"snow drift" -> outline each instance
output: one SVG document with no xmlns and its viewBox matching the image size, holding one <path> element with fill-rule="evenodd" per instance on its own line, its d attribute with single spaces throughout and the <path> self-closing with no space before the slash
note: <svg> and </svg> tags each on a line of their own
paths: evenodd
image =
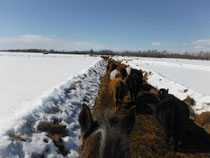
<svg viewBox="0 0 210 158">
<path fill-rule="evenodd" d="M 56 121 L 66 126 L 68 131 L 68 135 L 62 139 L 65 149 L 69 151 L 68 157 L 75 158 L 73 157 L 78 157 L 77 149 L 79 144 L 79 137 L 80 133 L 79 129 L 78 116 L 82 103 L 85 103 L 92 109 L 96 99 L 98 97 L 98 93 L 100 86 L 101 78 L 105 73 L 105 61 L 102 59 L 94 65 L 83 73 L 73 77 L 69 80 L 62 84 L 53 91 L 38 102 L 39 106 L 40 107 L 36 108 L 30 113 L 17 121 L 13 128 L 9 130 L 1 137 L 0 142 L 0 157 L 28 157 L 39 156 L 43 155 L 46 157 L 64 157 L 59 152 L 57 147 L 54 144 L 52 140 L 48 137 L 46 132 L 41 132 L 37 130 L 37 126 L 41 123 L 47 123 L 51 122 Z M 10 137 L 10 134 L 14 134 L 21 137 L 26 141 L 15 140 Z"/>
</svg>

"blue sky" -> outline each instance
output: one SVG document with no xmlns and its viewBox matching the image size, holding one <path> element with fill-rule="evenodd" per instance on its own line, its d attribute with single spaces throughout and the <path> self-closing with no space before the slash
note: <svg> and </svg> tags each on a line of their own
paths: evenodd
<svg viewBox="0 0 210 158">
<path fill-rule="evenodd" d="M 0 0 L 0 49 L 29 48 L 38 48 L 64 50 L 83 50 L 92 48 L 96 50 L 104 49 L 121 50 L 146 50 L 150 49 L 165 50 L 172 52 L 183 52 L 187 51 L 192 52 L 203 50 L 210 51 L 210 0 Z"/>
</svg>

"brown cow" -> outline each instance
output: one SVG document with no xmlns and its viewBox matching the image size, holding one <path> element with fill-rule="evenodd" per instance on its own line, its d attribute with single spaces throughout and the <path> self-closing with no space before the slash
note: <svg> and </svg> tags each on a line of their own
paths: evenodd
<svg viewBox="0 0 210 158">
<path fill-rule="evenodd" d="M 95 115 L 92 115 L 90 110 L 87 105 L 83 104 L 81 111 L 79 115 L 79 122 L 81 129 L 81 141 L 79 149 L 79 157 L 82 158 L 130 158 L 131 156 L 130 148 L 129 143 L 129 137 L 135 125 L 135 116 L 136 115 L 135 108 L 133 106 L 123 118 L 116 117 L 115 113 L 109 109 L 109 111 L 101 111 Z"/>
<path fill-rule="evenodd" d="M 124 80 L 120 77 L 119 77 L 115 79 L 111 81 L 110 80 L 109 89 L 111 95 L 112 95 L 115 105 L 116 105 L 115 109 L 116 113 L 119 108 L 120 108 L 124 98 L 127 95 L 128 89 L 126 82 L 126 77 Z"/>
<path fill-rule="evenodd" d="M 106 69 L 108 72 L 110 64 L 115 61 L 112 60 L 114 59 L 109 58 L 106 62 Z"/>
</svg>

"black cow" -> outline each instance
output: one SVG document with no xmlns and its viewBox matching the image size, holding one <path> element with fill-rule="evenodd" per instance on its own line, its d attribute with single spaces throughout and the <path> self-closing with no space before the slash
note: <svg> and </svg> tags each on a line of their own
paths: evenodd
<svg viewBox="0 0 210 158">
<path fill-rule="evenodd" d="M 137 78 L 139 78 L 135 75 L 129 75 L 126 80 L 126 82 L 128 87 L 129 93 L 130 91 L 130 96 L 132 101 L 136 100 L 136 98 L 140 89 L 140 83 L 139 83 Z"/>
<path fill-rule="evenodd" d="M 138 78 L 136 78 L 138 82 L 138 83 L 142 84 L 143 80 L 143 75 L 142 70 L 132 69 L 131 68 L 131 72 L 130 75 L 134 75 Z"/>
<path fill-rule="evenodd" d="M 172 94 L 168 94 L 168 90 L 164 89 L 160 89 L 158 92 L 159 94 L 160 102 L 157 107 L 156 111 L 156 115 L 159 122 L 164 126 L 166 137 L 166 143 L 168 143 L 171 136 L 172 137 L 174 138 L 174 150 L 177 151 L 178 149 L 178 143 L 184 135 L 184 127 L 187 122 L 188 122 L 190 113 L 188 107 L 186 103 L 177 98 L 173 95 Z"/>
<path fill-rule="evenodd" d="M 126 80 L 130 94 L 131 98 L 132 101 L 136 100 L 136 98 L 138 94 L 138 92 L 139 92 L 143 82 L 143 75 L 141 70 L 131 69 L 131 71 L 130 75 L 127 76 L 127 80 Z"/>
</svg>

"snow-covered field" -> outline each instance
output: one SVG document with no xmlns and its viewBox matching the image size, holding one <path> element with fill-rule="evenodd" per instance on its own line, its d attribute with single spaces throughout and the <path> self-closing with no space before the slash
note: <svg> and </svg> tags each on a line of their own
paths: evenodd
<svg viewBox="0 0 210 158">
<path fill-rule="evenodd" d="M 59 123 L 66 125 L 68 130 L 68 135 L 63 140 L 65 147 L 65 149 L 70 151 L 67 157 L 78 157 L 77 150 L 79 142 L 79 134 L 78 116 L 82 103 L 85 103 L 92 107 L 98 94 L 101 76 L 103 76 L 105 72 L 105 61 L 99 57 L 93 57 L 81 55 L 54 55 L 32 54 L 0 53 L 0 71 L 1 75 L 0 82 L 0 131 L 1 136 L 0 141 L 0 157 L 28 157 L 41 155 L 46 149 L 45 156 L 50 157 L 64 157 L 58 153 L 58 149 L 54 145 L 52 141 L 47 137 L 45 132 L 41 132 L 37 131 L 37 124 L 44 122 L 51 122 L 56 119 L 62 122 Z M 22 136 L 27 140 L 25 141 L 13 141 L 9 135 L 11 133 Z M 46 139 L 48 140 L 46 144 Z"/>
<path fill-rule="evenodd" d="M 159 58 L 152 58 L 130 57 L 121 57 L 117 56 L 119 57 L 114 57 L 115 60 L 118 60 L 134 68 L 141 69 L 147 71 L 151 71 L 152 73 L 148 78 L 148 82 L 159 89 L 162 88 L 168 88 L 170 93 L 174 94 L 174 95 L 183 100 L 188 96 L 192 97 L 197 103 L 192 107 L 195 112 L 199 114 L 206 111 L 210 111 L 210 61 L 198 60 L 175 59 Z M 186 90 L 187 88 L 187 92 L 183 92 Z"/>
</svg>

